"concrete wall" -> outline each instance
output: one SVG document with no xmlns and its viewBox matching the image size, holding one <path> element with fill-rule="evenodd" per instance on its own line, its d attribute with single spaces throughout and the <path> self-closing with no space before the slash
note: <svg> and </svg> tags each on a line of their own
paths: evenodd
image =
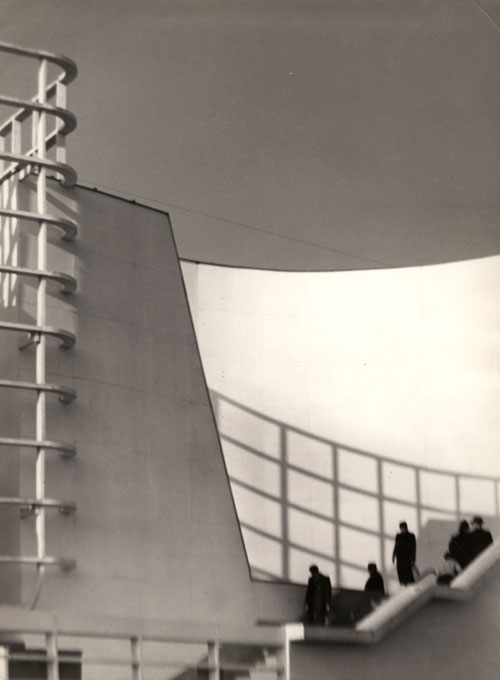
<svg viewBox="0 0 500 680">
<path fill-rule="evenodd" d="M 498 572 L 471 601 L 460 603 L 433 600 L 411 618 L 374 646 L 293 644 L 291 658 L 292 680 L 319 680 L 335 678 L 335 680 L 386 680 L 390 678 L 403 677 L 409 680 L 467 680 L 473 677 L 483 680 L 495 680 L 500 674 L 500 658 L 498 652 L 498 640 L 500 632 L 500 618 L 498 614 L 500 603 L 500 576 Z"/>
<path fill-rule="evenodd" d="M 48 553 L 77 559 L 77 570 L 69 573 L 48 570 L 39 605 L 46 609 L 68 608 L 86 613 L 185 619 L 249 620 L 253 610 L 249 573 L 198 352 L 168 217 L 164 214 L 83 189 L 61 190 L 56 183 L 50 185 L 49 211 L 77 218 L 81 226 L 77 240 L 69 245 L 53 234 L 49 251 L 49 267 L 76 275 L 79 284 L 75 295 L 64 297 L 53 290 L 49 297 L 48 323 L 71 330 L 78 336 L 75 348 L 66 351 L 48 342 L 48 380 L 73 386 L 79 395 L 73 404 L 64 406 L 55 399 L 49 400 L 47 437 L 77 443 L 78 455 L 65 461 L 56 454 L 47 455 L 47 495 L 77 502 L 77 513 L 69 518 L 50 512 L 47 525 Z M 34 401 L 31 395 L 16 395 L 25 437 L 34 435 Z M 22 286 L 19 314 L 24 321 L 34 317 L 34 289 L 29 282 Z M 33 494 L 33 456 L 22 455 L 21 494 Z M 33 378 L 34 352 L 32 348 L 17 354 L 20 378 Z M 22 522 L 22 551 L 34 554 L 34 519 Z M 26 233 L 22 242 L 23 263 L 33 264 L 34 237 Z M 25 574 L 23 600 L 29 599 L 34 573 Z M 23 186 L 25 206 L 33 199 L 33 188 L 28 181 Z"/>
</svg>

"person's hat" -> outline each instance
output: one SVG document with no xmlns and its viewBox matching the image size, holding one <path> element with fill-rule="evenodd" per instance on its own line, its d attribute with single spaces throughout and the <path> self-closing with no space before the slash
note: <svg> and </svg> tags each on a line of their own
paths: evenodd
<svg viewBox="0 0 500 680">
<path fill-rule="evenodd" d="M 474 516 L 472 519 L 472 523 L 475 524 L 477 524 L 481 526 L 484 522 L 483 518 L 480 516 Z"/>
</svg>

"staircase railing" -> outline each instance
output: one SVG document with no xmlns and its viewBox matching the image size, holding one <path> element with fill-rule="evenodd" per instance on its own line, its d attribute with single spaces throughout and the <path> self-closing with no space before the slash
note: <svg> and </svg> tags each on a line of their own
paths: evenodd
<svg viewBox="0 0 500 680">
<path fill-rule="evenodd" d="M 50 214 L 47 208 L 47 178 L 54 175 L 65 186 L 72 186 L 76 181 L 76 173 L 66 162 L 66 137 L 76 126 L 75 116 L 66 109 L 67 86 L 77 75 L 76 65 L 68 58 L 42 51 L 28 49 L 0 42 L 0 52 L 17 56 L 37 63 L 37 95 L 30 100 L 0 96 L 0 105 L 14 109 L 13 113 L 0 126 L 0 283 L 0 307 L 16 307 L 18 279 L 30 278 L 36 280 L 36 320 L 30 324 L 0 318 L 0 330 L 24 334 L 27 339 L 20 344 L 20 350 L 35 345 L 35 381 L 0 379 L 0 388 L 10 390 L 26 390 L 36 392 L 35 439 L 0 437 L 0 448 L 30 449 L 35 452 L 35 493 L 30 497 L 0 497 L 0 505 L 20 506 L 24 515 L 35 513 L 36 555 L 0 555 L 0 563 L 35 564 L 37 571 L 37 581 L 31 601 L 32 608 L 38 599 L 45 567 L 51 565 L 67 568 L 75 567 L 75 560 L 47 555 L 46 539 L 46 512 L 56 508 L 67 515 L 76 509 L 75 503 L 46 497 L 46 455 L 54 450 L 64 457 L 70 457 L 76 453 L 75 445 L 47 439 L 46 396 L 57 395 L 62 403 L 70 403 L 77 396 L 73 388 L 46 382 L 46 343 L 55 337 L 66 350 L 75 343 L 75 336 L 69 331 L 47 325 L 47 284 L 54 282 L 60 287 L 61 293 L 70 294 L 76 289 L 76 280 L 68 274 L 48 270 L 47 262 L 48 230 L 57 229 L 64 240 L 71 241 L 77 234 L 78 226 L 74 220 Z M 36 224 L 36 267 L 28 268 L 19 265 L 18 238 L 21 229 Z M 36 177 L 36 211 L 19 210 L 19 184 L 29 175 Z M 50 83 L 48 74 L 55 66 L 58 74 Z"/>
</svg>

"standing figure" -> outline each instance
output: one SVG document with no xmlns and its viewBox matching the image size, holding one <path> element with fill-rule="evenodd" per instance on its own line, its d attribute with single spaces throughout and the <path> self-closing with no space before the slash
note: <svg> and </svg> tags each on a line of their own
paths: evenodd
<svg viewBox="0 0 500 680">
<path fill-rule="evenodd" d="M 459 565 L 461 569 L 465 569 L 472 559 L 470 541 L 469 525 L 467 521 L 464 520 L 459 523 L 459 530 L 457 534 L 452 535 L 448 547 L 448 549 L 454 559 Z"/>
<path fill-rule="evenodd" d="M 329 577 L 321 573 L 316 565 L 311 565 L 309 569 L 311 576 L 308 581 L 305 601 L 306 619 L 307 623 L 315 625 L 324 625 L 326 624 L 331 605 L 331 583 Z"/>
<path fill-rule="evenodd" d="M 383 596 L 385 595 L 385 590 L 383 578 L 377 568 L 376 564 L 372 562 L 368 564 L 368 571 L 370 575 L 366 582 L 364 590 L 368 592 L 377 594 Z"/>
<path fill-rule="evenodd" d="M 483 518 L 479 516 L 475 516 L 472 520 L 471 525 L 472 530 L 469 535 L 469 543 L 471 560 L 479 555 L 483 550 L 493 543 L 492 535 L 490 531 L 483 529 Z"/>
<path fill-rule="evenodd" d="M 392 559 L 392 563 L 396 562 L 398 578 L 400 584 L 405 585 L 415 582 L 413 570 L 416 560 L 416 539 L 414 533 L 409 533 L 407 523 L 404 521 L 399 524 L 400 532 L 396 536 Z"/>
</svg>

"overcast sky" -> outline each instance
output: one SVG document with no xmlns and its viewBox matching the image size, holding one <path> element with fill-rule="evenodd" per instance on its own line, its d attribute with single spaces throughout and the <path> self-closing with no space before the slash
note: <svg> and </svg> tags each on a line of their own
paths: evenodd
<svg viewBox="0 0 500 680">
<path fill-rule="evenodd" d="M 66 54 L 77 62 L 80 76 L 70 89 L 69 102 L 80 122 L 69 143 L 70 159 L 84 182 L 152 203 L 170 212 L 181 256 L 196 260 L 278 268 L 343 269 L 420 264 L 500 253 L 499 215 L 500 33 L 496 24 L 499 2 L 490 0 L 241 0 L 0 0 L 0 39 Z M 7 95 L 17 70 L 7 59 L 1 71 L 0 85 Z"/>
</svg>

